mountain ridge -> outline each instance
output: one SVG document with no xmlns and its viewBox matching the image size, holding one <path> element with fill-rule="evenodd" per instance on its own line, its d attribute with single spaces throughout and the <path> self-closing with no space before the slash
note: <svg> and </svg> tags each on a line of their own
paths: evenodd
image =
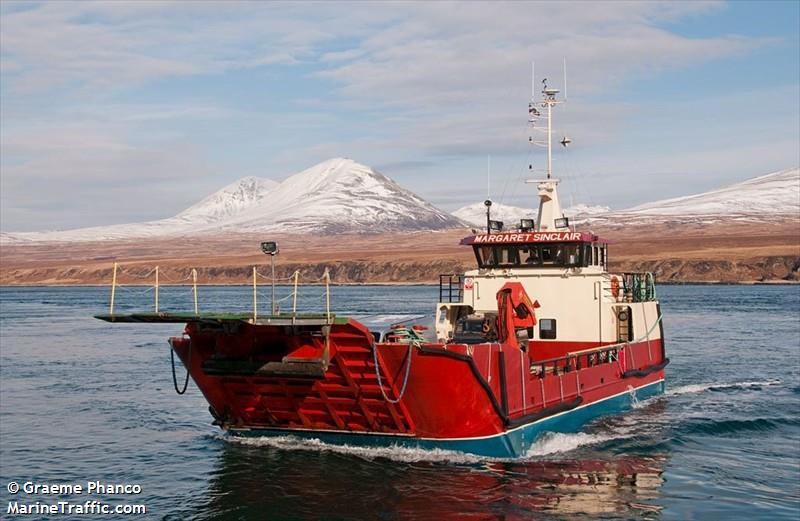
<svg viewBox="0 0 800 521">
<path fill-rule="evenodd" d="M 347 158 L 332 158 L 290 176 L 281 182 L 254 176 L 245 177 L 227 185 L 174 216 L 156 221 L 91 227 L 64 231 L 15 233 L 0 232 L 0 244 L 34 244 L 42 242 L 81 242 L 238 233 L 375 233 L 442 230 L 484 226 L 486 208 L 479 202 L 461 208 L 450 214 L 439 209 L 378 171 Z M 611 210 L 607 207 L 578 205 L 564 210 L 573 223 L 617 227 L 631 224 L 741 222 L 770 222 L 783 219 L 800 219 L 800 168 L 789 168 L 705 192 L 646 203 L 623 210 Z M 536 218 L 537 208 L 523 208 L 495 203 L 492 208 L 492 217 L 512 227 L 522 218 Z"/>
<path fill-rule="evenodd" d="M 174 216 L 155 221 L 91 227 L 60 231 L 15 233 L 3 232 L 0 236 L 2 243 L 75 242 L 152 238 L 201 234 L 270 232 L 275 233 L 342 233 L 347 232 L 374 233 L 465 228 L 469 226 L 457 218 L 439 209 L 378 171 L 347 158 L 332 158 L 290 176 L 281 182 L 253 176 L 242 178 L 222 188 Z"/>
<path fill-rule="evenodd" d="M 174 219 L 201 220 L 205 219 L 209 223 L 240 213 L 265 198 L 271 191 L 281 184 L 271 179 L 252 176 L 247 176 L 236 181 L 215 192 L 176 215 Z"/>
<path fill-rule="evenodd" d="M 622 210 L 615 210 L 602 206 L 588 206 L 580 204 L 563 210 L 573 223 L 604 224 L 619 226 L 632 223 L 660 223 L 678 219 L 693 222 L 714 222 L 724 220 L 769 221 L 795 215 L 800 220 L 800 168 L 789 168 L 704 192 L 645 203 Z M 537 209 L 519 207 L 494 203 L 492 207 L 492 217 L 514 227 L 521 218 L 536 218 Z M 482 203 L 473 203 L 457 210 L 452 214 L 477 226 L 485 226 L 485 208 Z"/>
</svg>

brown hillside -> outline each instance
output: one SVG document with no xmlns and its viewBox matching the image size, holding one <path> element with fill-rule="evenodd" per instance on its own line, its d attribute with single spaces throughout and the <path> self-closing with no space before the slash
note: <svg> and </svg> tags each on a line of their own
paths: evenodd
<svg viewBox="0 0 800 521">
<path fill-rule="evenodd" d="M 0 255 L 0 285 L 62 285 L 110 283 L 113 261 L 124 267 L 120 283 L 149 283 L 140 277 L 159 264 L 162 283 L 186 279 L 192 267 L 198 269 L 198 282 L 206 284 L 247 284 L 251 279 L 253 265 L 266 266 L 269 260 L 258 249 L 262 236 L 239 235 L 224 237 L 204 237 L 131 241 L 3 246 Z M 796 281 L 800 267 L 800 225 L 789 222 L 782 224 L 760 225 L 720 224 L 709 226 L 678 227 L 665 225 L 593 231 L 609 239 L 612 269 L 630 271 L 654 271 L 661 282 L 729 282 Z M 438 281 L 438 273 L 457 272 L 473 267 L 474 261 L 470 248 L 457 244 L 467 231 L 373 235 L 301 236 L 268 237 L 280 241 L 281 249 L 276 265 L 278 275 L 285 278 L 298 268 L 306 279 L 319 277 L 328 266 L 336 283 L 417 283 Z"/>
</svg>

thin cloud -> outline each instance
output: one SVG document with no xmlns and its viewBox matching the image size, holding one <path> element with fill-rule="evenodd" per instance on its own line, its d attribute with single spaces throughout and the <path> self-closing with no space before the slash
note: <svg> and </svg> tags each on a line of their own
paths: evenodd
<svg viewBox="0 0 800 521">
<path fill-rule="evenodd" d="M 629 81 L 696 64 L 743 55 L 776 40 L 735 35 L 690 38 L 663 28 L 666 24 L 726 9 L 721 2 L 355 2 L 64 2 L 2 3 L 0 21 L 0 69 L 2 73 L 2 220 L 4 228 L 96 224 L 140 219 L 173 214 L 237 176 L 236 167 L 286 175 L 321 159 L 343 155 L 380 166 L 416 191 L 435 196 L 455 179 L 449 169 L 455 158 L 526 152 L 525 109 L 530 93 L 529 61 L 536 57 L 539 80 L 546 72 L 559 87 L 562 56 L 569 59 L 571 92 L 580 92 L 559 120 L 559 126 L 575 134 L 575 149 L 612 142 L 639 109 L 633 103 L 599 105 L 596 101 Z M 216 99 L 201 99 L 184 90 L 192 83 L 277 71 L 292 70 L 292 82 L 279 86 L 290 92 L 274 103 L 285 102 L 287 107 L 247 110 L 223 93 Z M 144 94 L 147 87 L 179 78 L 182 82 L 179 94 L 160 93 L 156 101 Z M 254 167 L 256 160 L 219 168 L 226 158 L 251 153 L 264 163 Z M 431 178 L 417 173 L 437 170 L 445 174 Z M 86 208 L 86 197 L 98 203 Z M 609 160 L 608 171 L 620 167 Z"/>
</svg>

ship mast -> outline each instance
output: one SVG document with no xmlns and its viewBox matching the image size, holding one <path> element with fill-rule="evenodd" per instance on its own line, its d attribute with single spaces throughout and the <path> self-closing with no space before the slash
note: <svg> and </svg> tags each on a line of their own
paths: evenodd
<svg viewBox="0 0 800 521">
<path fill-rule="evenodd" d="M 540 146 L 547 146 L 547 159 L 546 178 L 542 180 L 527 179 L 525 183 L 538 183 L 539 196 L 540 200 L 537 224 L 537 230 L 541 231 L 554 230 L 568 227 L 568 222 L 564 217 L 558 198 L 557 187 L 559 180 L 552 177 L 552 133 L 553 129 L 552 120 L 554 107 L 565 102 L 555 99 L 560 90 L 548 86 L 546 78 L 542 80 L 542 99 L 538 103 L 535 98 L 535 70 L 532 65 L 532 87 L 531 100 L 529 104 L 529 122 L 535 130 L 541 130 L 534 126 L 541 116 L 537 106 L 546 109 L 547 127 L 546 132 L 547 138 L 545 142 L 537 141 L 529 137 L 529 143 Z M 566 62 L 564 68 L 564 84 L 566 93 Z M 565 137 L 561 144 L 565 146 L 570 142 Z M 532 165 L 528 168 L 532 170 Z"/>
</svg>

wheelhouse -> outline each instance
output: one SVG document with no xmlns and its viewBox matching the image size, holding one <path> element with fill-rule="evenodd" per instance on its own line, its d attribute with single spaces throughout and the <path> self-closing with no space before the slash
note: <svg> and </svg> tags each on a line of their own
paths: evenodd
<svg viewBox="0 0 800 521">
<path fill-rule="evenodd" d="M 561 232 L 557 233 L 507 233 L 480 235 L 465 238 L 462 243 L 473 247 L 479 269 L 540 268 L 568 268 L 598 266 L 604 270 L 607 269 L 607 243 L 595 235 L 577 232 Z"/>
</svg>

